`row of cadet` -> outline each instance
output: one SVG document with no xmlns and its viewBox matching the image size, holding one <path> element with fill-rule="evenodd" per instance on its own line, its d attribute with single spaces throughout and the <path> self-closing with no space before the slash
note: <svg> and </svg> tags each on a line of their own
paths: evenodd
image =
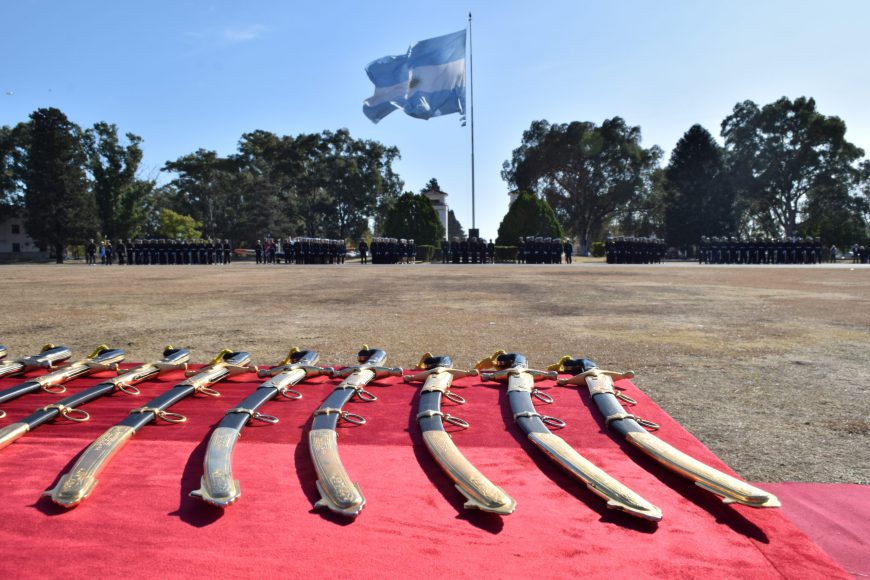
<svg viewBox="0 0 870 580">
<path fill-rule="evenodd" d="M 292 238 L 282 239 L 265 238 L 265 241 L 257 240 L 254 249 L 257 264 L 290 264 L 344 264 L 347 250 L 344 240 L 302 237 Z"/>
<path fill-rule="evenodd" d="M 573 260 L 573 245 L 568 239 L 564 240 L 552 237 L 533 236 L 519 237 L 517 256 L 517 263 L 536 264 L 561 264 L 563 252 L 565 257 L 565 263 L 571 264 Z"/>
<path fill-rule="evenodd" d="M 441 242 L 441 259 L 442 263 L 464 264 L 493 263 L 495 256 L 495 245 L 491 239 L 488 243 L 484 238 L 472 237 L 462 240 L 455 236 L 451 241 L 445 240 Z"/>
<path fill-rule="evenodd" d="M 370 246 L 365 240 L 361 240 L 358 246 L 358 250 L 361 264 L 368 264 L 370 255 L 372 264 L 412 264 L 416 262 L 416 257 L 417 249 L 414 239 L 402 239 L 382 237 L 372 237 Z"/>
<path fill-rule="evenodd" d="M 699 263 L 704 264 L 817 264 L 828 258 L 824 250 L 820 238 L 806 237 L 785 237 L 778 239 L 722 237 L 705 237 L 701 238 L 699 249 Z"/>
<path fill-rule="evenodd" d="M 605 251 L 606 263 L 611 264 L 658 264 L 662 262 L 667 248 L 664 240 L 658 238 L 622 236 L 614 237 L 608 236 L 605 241 Z"/>
<path fill-rule="evenodd" d="M 138 239 L 125 241 L 120 239 L 113 243 L 109 240 L 104 240 L 97 244 L 92 238 L 85 247 L 86 261 L 87 265 L 96 265 L 98 256 L 102 265 L 159 265 L 218 264 L 230 264 L 233 249 L 228 240 L 197 239 L 192 240 L 152 239 L 142 240 Z"/>
</svg>

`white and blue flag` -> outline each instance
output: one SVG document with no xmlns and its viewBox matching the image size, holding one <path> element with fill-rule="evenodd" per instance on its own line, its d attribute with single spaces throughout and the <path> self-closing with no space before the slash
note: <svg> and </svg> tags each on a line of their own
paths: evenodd
<svg viewBox="0 0 870 580">
<path fill-rule="evenodd" d="M 365 69 L 375 88 L 374 96 L 364 101 L 363 112 L 375 124 L 394 110 L 400 109 L 412 117 L 423 119 L 454 113 L 465 116 L 465 54 L 466 30 L 414 43 L 405 55 L 389 56 L 371 62 Z"/>
</svg>

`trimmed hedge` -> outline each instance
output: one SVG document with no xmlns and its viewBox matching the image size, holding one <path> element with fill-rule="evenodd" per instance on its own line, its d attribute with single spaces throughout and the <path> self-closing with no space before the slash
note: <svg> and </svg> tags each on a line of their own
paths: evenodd
<svg viewBox="0 0 870 580">
<path fill-rule="evenodd" d="M 592 242 L 590 252 L 593 257 L 603 257 L 605 254 L 605 243 L 600 241 L 595 241 L 597 242 Z"/>
<path fill-rule="evenodd" d="M 430 245 L 416 245 L 416 260 L 423 262 L 430 262 L 432 261 L 436 251 L 436 246 Z M 440 254 L 440 248 L 439 251 Z"/>
<path fill-rule="evenodd" d="M 495 248 L 494 262 L 517 262 L 518 246 L 497 246 Z"/>
</svg>

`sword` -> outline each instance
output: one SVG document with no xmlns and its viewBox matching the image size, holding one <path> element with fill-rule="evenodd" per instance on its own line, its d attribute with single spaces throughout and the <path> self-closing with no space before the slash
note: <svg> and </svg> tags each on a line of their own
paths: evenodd
<svg viewBox="0 0 870 580">
<path fill-rule="evenodd" d="M 54 371 L 0 391 L 0 403 L 8 401 L 41 389 L 51 393 L 64 393 L 67 389 L 63 384 L 73 379 L 106 370 L 117 371 L 119 363 L 124 361 L 125 353 L 120 349 L 110 349 L 105 345 L 100 345 L 87 357 Z M 7 414 L 0 409 L 0 419 Z M 37 359 L 43 355 L 36 355 Z"/>
<path fill-rule="evenodd" d="M 221 507 L 225 507 L 235 502 L 241 495 L 239 483 L 232 475 L 232 455 L 236 441 L 240 438 L 242 429 L 252 419 L 272 424 L 277 423 L 278 418 L 257 412 L 261 406 L 278 395 L 293 400 L 302 399 L 302 394 L 291 388 L 305 379 L 322 375 L 332 375 L 333 369 L 315 366 L 319 359 L 318 352 L 293 348 L 285 359 L 269 370 L 262 369 L 257 373 L 261 377 L 272 377 L 259 386 L 255 392 L 244 399 L 235 407 L 229 410 L 210 437 L 204 460 L 204 468 L 200 489 L 190 492 L 190 496 L 197 497 L 210 504 Z"/>
<path fill-rule="evenodd" d="M 550 369 L 575 374 L 571 377 L 557 380 L 559 385 L 586 385 L 594 402 L 606 419 L 606 425 L 620 434 L 631 444 L 667 468 L 692 481 L 700 487 L 721 497 L 725 503 L 738 503 L 752 507 L 780 507 L 780 501 L 772 494 L 713 468 L 680 451 L 647 431 L 644 427 L 658 430 L 658 425 L 626 413 L 624 408 L 617 400 L 617 396 L 633 405 L 633 400 L 617 392 L 612 380 L 629 379 L 635 376 L 633 372 L 619 373 L 599 369 L 592 360 L 580 358 L 573 359 L 565 356 Z"/>
<path fill-rule="evenodd" d="M 37 369 L 53 369 L 56 363 L 60 363 L 71 357 L 71 351 L 65 346 L 56 347 L 52 344 L 46 344 L 42 348 L 40 353 L 26 357 L 13 361 L 7 361 L 0 363 L 0 378 L 22 374 Z M 0 347 L 2 354 L 1 359 L 6 356 L 6 347 Z"/>
<path fill-rule="evenodd" d="M 429 353 L 425 353 L 416 367 L 424 372 L 404 376 L 405 383 L 424 381 L 419 403 L 417 418 L 427 448 L 444 471 L 454 482 L 456 488 L 467 500 L 463 507 L 505 515 L 512 513 L 516 506 L 516 501 L 488 479 L 461 453 L 444 427 L 445 422 L 464 428 L 469 427 L 468 422 L 441 411 L 442 396 L 458 404 L 464 404 L 465 399 L 450 390 L 453 379 L 478 375 L 477 370 L 465 371 L 452 368 L 452 359 L 448 356 L 433 356 Z"/>
<path fill-rule="evenodd" d="M 485 381 L 496 381 L 506 383 L 511 408 L 515 421 L 533 444 L 570 474 L 584 483 L 589 490 L 607 501 L 607 507 L 653 521 L 659 521 L 662 517 L 661 510 L 586 459 L 561 438 L 551 432 L 547 427 L 562 428 L 566 425 L 563 420 L 539 414 L 532 403 L 532 396 L 545 403 L 552 403 L 553 399 L 533 385 L 537 381 L 557 378 L 557 373 L 529 369 L 526 359 L 522 354 L 499 351 L 490 357 L 479 362 L 476 369 L 494 368 L 495 372 L 481 372 L 481 378 Z"/>
<path fill-rule="evenodd" d="M 364 424 L 365 420 L 362 416 L 342 410 L 343 406 L 355 396 L 363 402 L 373 402 L 378 398 L 364 388 L 370 381 L 390 376 L 402 376 L 402 368 L 392 368 L 380 366 L 387 359 L 385 351 L 378 349 L 370 349 L 365 344 L 358 354 L 359 365 L 347 367 L 333 374 L 344 379 L 325 400 L 315 412 L 309 437 L 310 452 L 318 477 L 316 484 L 321 497 L 315 504 L 315 508 L 326 507 L 334 512 L 351 517 L 357 516 L 366 503 L 358 485 L 352 482 L 342 464 L 338 453 L 336 428 L 339 420 L 358 425 Z"/>
<path fill-rule="evenodd" d="M 27 417 L 0 429 L 0 449 L 4 448 L 28 432 L 58 416 L 73 421 L 80 422 L 89 421 L 90 414 L 78 407 L 100 397 L 119 391 L 133 395 L 138 395 L 139 391 L 134 385 L 153 378 L 166 371 L 185 368 L 190 353 L 185 349 L 174 349 L 169 345 L 164 351 L 162 360 L 139 366 L 73 395 L 41 408 Z"/>
<path fill-rule="evenodd" d="M 53 502 L 67 508 L 75 507 L 90 495 L 98 482 L 97 478 L 109 461 L 137 431 L 157 418 L 170 423 L 182 423 L 188 419 L 183 415 L 166 411 L 174 404 L 195 393 L 216 397 L 221 395 L 210 386 L 232 375 L 257 371 L 256 366 L 250 365 L 251 356 L 246 352 L 234 352 L 225 348 L 210 364 L 196 371 L 187 371 L 188 378 L 140 407 L 131 410 L 126 418 L 106 431 L 89 446 L 67 474 L 62 475 L 56 486 L 42 494 L 50 497 Z"/>
</svg>

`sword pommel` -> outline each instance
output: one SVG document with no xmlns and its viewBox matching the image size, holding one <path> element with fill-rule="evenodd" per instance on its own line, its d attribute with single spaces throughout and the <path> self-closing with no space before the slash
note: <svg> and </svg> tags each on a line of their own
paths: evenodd
<svg viewBox="0 0 870 580">
<path fill-rule="evenodd" d="M 557 384 L 561 385 L 576 384 L 588 384 L 587 378 L 596 379 L 605 376 L 617 380 L 634 378 L 634 371 L 627 371 L 622 373 L 600 369 L 596 363 L 589 359 L 579 357 L 575 358 L 568 356 L 563 356 L 558 363 L 552 365 L 548 368 L 557 372 L 561 372 L 572 374 L 572 377 L 558 380 Z"/>
<path fill-rule="evenodd" d="M 39 354 L 23 358 L 19 361 L 24 365 L 25 370 L 40 368 L 52 369 L 58 363 L 65 361 L 71 357 L 71 353 L 70 349 L 64 346 L 56 346 L 52 344 L 45 344 L 42 348 Z"/>
<path fill-rule="evenodd" d="M 1 345 L 0 346 L 0 360 L 1 360 L 7 356 L 7 349 L 5 346 Z"/>
<path fill-rule="evenodd" d="M 372 349 L 367 346 L 369 345 L 363 345 L 363 348 L 358 353 L 358 362 L 362 364 L 368 364 L 374 366 L 381 365 L 386 360 L 387 356 L 386 352 L 381 349 Z"/>
<path fill-rule="evenodd" d="M 124 361 L 125 357 L 125 352 L 120 349 L 111 349 L 105 345 L 101 345 L 82 362 L 87 366 L 94 371 L 99 371 L 106 370 L 117 371 L 120 363 Z"/>
<path fill-rule="evenodd" d="M 496 362 L 499 357 L 507 353 L 503 350 L 498 350 L 492 355 L 488 357 L 482 359 L 476 363 L 475 368 L 479 371 L 496 368 Z"/>
</svg>

